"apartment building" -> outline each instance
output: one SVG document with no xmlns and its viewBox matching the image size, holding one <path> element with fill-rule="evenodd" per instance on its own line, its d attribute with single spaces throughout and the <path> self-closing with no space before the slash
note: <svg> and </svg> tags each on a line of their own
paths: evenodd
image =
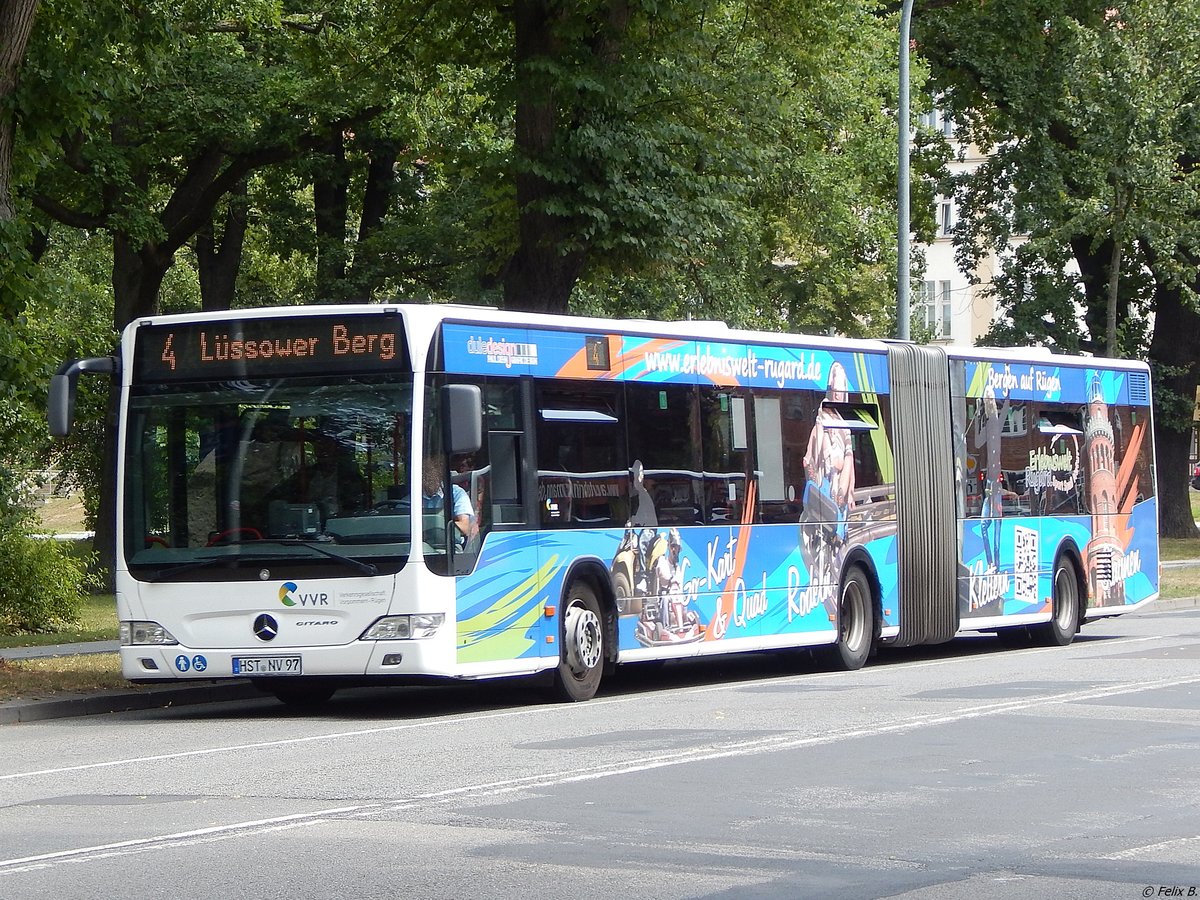
<svg viewBox="0 0 1200 900">
<path fill-rule="evenodd" d="M 939 195 L 935 201 L 936 237 L 932 244 L 916 244 L 925 257 L 925 270 L 921 279 L 913 281 L 911 319 L 914 328 L 923 327 L 938 342 L 973 346 L 989 330 L 995 314 L 995 303 L 989 293 L 992 280 L 1002 262 L 997 254 L 989 253 L 973 273 L 961 270 L 955 258 L 954 233 L 958 218 L 957 205 L 953 197 Z M 957 142 L 953 121 L 937 108 L 919 117 L 922 127 L 940 133 L 950 142 L 954 155 L 948 166 L 950 174 L 955 176 L 973 172 L 986 158 L 976 145 Z"/>
</svg>

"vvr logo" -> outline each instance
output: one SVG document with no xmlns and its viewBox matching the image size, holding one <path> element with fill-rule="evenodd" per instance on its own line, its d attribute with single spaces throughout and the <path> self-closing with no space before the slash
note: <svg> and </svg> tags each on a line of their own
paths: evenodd
<svg viewBox="0 0 1200 900">
<path fill-rule="evenodd" d="M 308 593 L 300 592 L 297 585 L 292 582 L 285 582 L 279 589 L 279 600 L 284 606 L 291 607 L 299 606 L 304 607 L 325 606 L 329 604 L 328 593 Z"/>
</svg>

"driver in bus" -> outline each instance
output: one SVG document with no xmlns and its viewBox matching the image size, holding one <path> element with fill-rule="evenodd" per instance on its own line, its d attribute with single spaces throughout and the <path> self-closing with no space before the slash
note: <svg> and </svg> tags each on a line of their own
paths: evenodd
<svg viewBox="0 0 1200 900">
<path fill-rule="evenodd" d="M 425 458 L 423 466 L 422 487 L 423 509 L 430 512 L 442 510 L 444 506 L 444 482 L 445 462 L 443 456 L 436 455 Z M 451 517 L 457 529 L 456 546 L 461 550 L 473 533 L 475 515 L 469 496 L 463 488 L 451 482 Z"/>
</svg>

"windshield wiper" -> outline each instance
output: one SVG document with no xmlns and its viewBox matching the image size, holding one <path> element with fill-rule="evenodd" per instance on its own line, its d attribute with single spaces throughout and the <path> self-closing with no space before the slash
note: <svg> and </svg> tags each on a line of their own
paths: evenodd
<svg viewBox="0 0 1200 900">
<path fill-rule="evenodd" d="M 207 557 L 166 569 L 161 569 L 146 579 L 149 583 L 160 582 L 190 572 L 223 564 L 227 564 L 232 568 L 244 562 L 279 562 L 283 558 L 278 555 L 265 554 L 245 555 L 240 554 L 234 555 L 224 555 Z"/>
<path fill-rule="evenodd" d="M 159 582 L 190 572 L 227 563 L 231 568 L 243 563 L 277 563 L 294 561 L 276 554 L 249 553 L 251 554 L 227 554 L 202 558 L 173 568 L 160 570 L 148 578 L 147 582 Z M 366 575 L 376 575 L 379 571 L 377 567 L 329 549 L 318 542 L 299 539 L 267 539 L 251 542 L 255 546 L 269 545 L 282 546 L 300 546 L 316 551 Z"/>
<path fill-rule="evenodd" d="M 378 575 L 378 568 L 373 565 L 331 550 L 318 541 L 299 539 L 268 539 L 257 543 L 266 543 L 284 546 L 300 546 L 314 550 L 326 556 L 336 560 L 364 574 L 371 575 Z"/>
</svg>

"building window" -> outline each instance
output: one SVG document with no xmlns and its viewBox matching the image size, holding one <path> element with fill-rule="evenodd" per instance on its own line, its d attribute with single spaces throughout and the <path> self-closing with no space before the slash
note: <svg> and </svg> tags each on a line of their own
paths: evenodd
<svg viewBox="0 0 1200 900">
<path fill-rule="evenodd" d="M 951 282 L 949 280 L 935 281 L 923 281 L 918 290 L 918 314 L 924 325 L 936 339 L 949 340 L 952 336 Z"/>
<path fill-rule="evenodd" d="M 940 216 L 939 220 L 940 234 L 949 236 L 954 228 L 952 202 L 945 201 L 940 204 Z"/>
<path fill-rule="evenodd" d="M 944 137 L 950 138 L 954 136 L 954 124 L 949 114 L 944 111 L 941 111 L 941 131 Z"/>
<path fill-rule="evenodd" d="M 922 128 L 935 132 L 940 132 L 945 138 L 953 138 L 955 131 L 953 120 L 947 112 L 934 107 L 927 112 L 920 114 L 919 123 Z"/>
</svg>

